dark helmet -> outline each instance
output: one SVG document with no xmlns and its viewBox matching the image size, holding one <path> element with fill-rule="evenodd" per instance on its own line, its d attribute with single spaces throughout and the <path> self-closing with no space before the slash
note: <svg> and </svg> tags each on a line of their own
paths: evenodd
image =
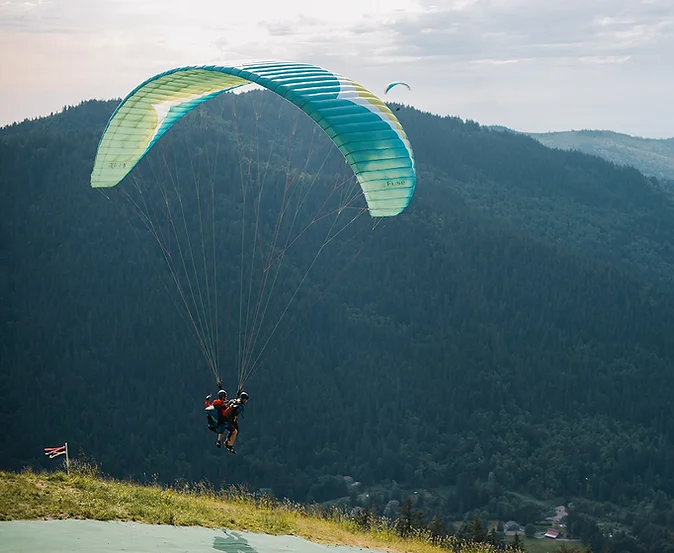
<svg viewBox="0 0 674 553">
<path fill-rule="evenodd" d="M 249 398 L 247 392 L 243 391 L 239 394 L 239 398 L 242 400 L 248 400 Z"/>
<path fill-rule="evenodd" d="M 224 390 L 222 389 L 218 391 L 218 396 L 221 397 L 227 397 L 227 392 Z"/>
</svg>

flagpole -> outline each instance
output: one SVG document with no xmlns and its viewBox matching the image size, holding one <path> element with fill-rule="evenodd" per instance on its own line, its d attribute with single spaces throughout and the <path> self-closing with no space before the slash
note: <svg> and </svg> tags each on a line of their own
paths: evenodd
<svg viewBox="0 0 674 553">
<path fill-rule="evenodd" d="M 68 444 L 69 443 L 65 442 L 65 448 L 66 466 L 66 471 L 68 477 L 69 475 L 69 461 L 68 448 Z"/>
</svg>

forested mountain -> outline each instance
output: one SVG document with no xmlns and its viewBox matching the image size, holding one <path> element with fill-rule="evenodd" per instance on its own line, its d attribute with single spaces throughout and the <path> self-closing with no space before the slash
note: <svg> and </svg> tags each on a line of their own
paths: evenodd
<svg viewBox="0 0 674 553">
<path fill-rule="evenodd" d="M 647 175 L 652 176 L 668 181 L 674 181 L 674 138 L 662 139 L 643 138 L 610 131 L 590 130 L 567 131 L 544 133 L 527 133 L 532 137 L 549 147 L 567 150 L 576 150 L 601 157 L 620 165 L 628 165 L 636 168 Z"/>
<path fill-rule="evenodd" d="M 418 506 L 427 513 L 461 520 L 467 513 L 527 523 L 544 516 L 538 501 L 574 502 L 568 526 L 596 549 L 663 551 L 674 524 L 674 405 L 670 399 L 674 380 L 674 317 L 673 268 L 674 204 L 655 180 L 589 155 L 548 149 L 527 136 L 492 131 L 477 124 L 403 108 L 396 112 L 410 137 L 418 161 L 418 186 L 411 205 L 403 214 L 375 226 L 359 218 L 359 231 L 335 237 L 339 252 L 321 257 L 307 276 L 296 309 L 268 358 L 247 384 L 252 397 L 244 419 L 237 457 L 216 449 L 204 423 L 203 397 L 215 384 L 167 286 L 167 272 L 160 252 L 112 189 L 101 194 L 88 186 L 98 139 L 116 102 L 87 102 L 56 115 L 7 127 L 0 131 L 0 227 L 2 231 L 0 286 L 0 425 L 0 467 L 10 469 L 45 463 L 40 448 L 66 442 L 101 461 L 104 471 L 122 477 L 241 482 L 301 501 L 372 501 L 380 512 L 408 490 L 427 490 Z M 319 183 L 344 170 L 338 154 L 287 163 L 272 150 L 281 137 L 291 136 L 293 154 L 322 149 L 327 143 L 310 122 L 291 118 L 293 107 L 256 92 L 212 100 L 161 139 L 158 150 L 133 171 L 161 182 L 220 178 L 213 224 L 223 225 L 216 257 L 222 260 L 220 312 L 234 311 L 238 290 L 232 283 L 241 245 L 233 230 L 243 225 L 241 195 L 226 185 L 249 167 L 265 167 L 282 190 L 289 174 Z M 288 250 L 288 282 L 300 282 L 312 258 L 305 249 Z M 260 162 L 247 155 L 245 113 L 266 121 L 256 139 Z M 223 374 L 230 389 L 237 369 L 227 366 Z M 307 194 L 306 209 L 321 209 L 320 200 Z M 363 488 L 373 491 L 369 498 L 357 497 Z M 281 297 L 293 295 L 291 289 L 278 288 Z M 185 208 L 190 218 L 200 204 Z M 275 228 L 260 226 L 261 236 Z M 344 475 L 362 483 L 355 488 Z"/>
</svg>

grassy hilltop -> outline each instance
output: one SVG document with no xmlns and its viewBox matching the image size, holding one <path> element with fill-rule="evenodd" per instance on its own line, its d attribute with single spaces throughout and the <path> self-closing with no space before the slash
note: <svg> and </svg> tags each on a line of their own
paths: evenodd
<svg viewBox="0 0 674 553">
<path fill-rule="evenodd" d="M 396 534 L 395 529 L 381 521 L 373 520 L 364 525 L 338 512 L 326 513 L 305 508 L 301 506 L 264 497 L 255 497 L 239 489 L 217 490 L 207 485 L 177 485 L 170 488 L 153 485 L 146 486 L 79 472 L 68 475 L 62 471 L 51 473 L 39 473 L 25 471 L 21 473 L 0 472 L 0 520 L 61 519 L 83 519 L 129 521 L 151 524 L 221 528 L 278 535 L 292 535 L 316 542 L 364 547 L 395 552 L 430 553 L 451 550 L 462 553 L 491 553 L 497 550 L 486 544 L 459 543 L 448 541 L 441 545 L 432 543 L 430 537 L 420 534 L 403 538 Z"/>
</svg>

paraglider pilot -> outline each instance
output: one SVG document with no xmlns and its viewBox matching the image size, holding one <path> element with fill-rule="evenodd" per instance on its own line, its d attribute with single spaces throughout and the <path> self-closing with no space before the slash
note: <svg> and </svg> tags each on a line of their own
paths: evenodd
<svg viewBox="0 0 674 553">
<path fill-rule="evenodd" d="M 243 413 L 246 404 L 249 398 L 248 394 L 244 391 L 240 391 L 237 399 L 231 401 L 228 408 L 227 419 L 229 433 L 224 445 L 232 453 L 236 453 L 233 446 L 238 434 L 239 429 L 238 422 L 239 415 Z"/>
</svg>

